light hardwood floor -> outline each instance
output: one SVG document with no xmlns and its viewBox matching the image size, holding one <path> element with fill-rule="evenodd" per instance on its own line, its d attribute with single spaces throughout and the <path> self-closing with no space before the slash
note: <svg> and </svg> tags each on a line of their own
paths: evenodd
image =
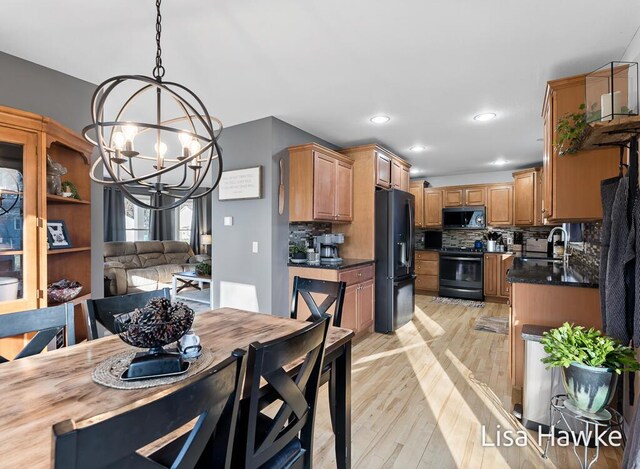
<svg viewBox="0 0 640 469">
<path fill-rule="evenodd" d="M 481 443 L 481 428 L 484 424 L 494 435 L 498 424 L 504 429 L 522 429 L 509 413 L 511 409 L 511 388 L 508 375 L 508 340 L 506 335 L 472 330 L 478 315 L 508 316 L 508 306 L 488 303 L 483 309 L 433 303 L 429 296 L 417 296 L 415 318 L 393 335 L 370 334 L 355 345 L 353 351 L 352 398 L 352 435 L 353 467 L 363 469 L 449 467 L 472 468 L 568 468 L 579 467 L 570 448 L 552 448 L 549 460 L 543 460 L 535 444 L 523 448 L 483 447 Z M 315 467 L 332 469 L 335 465 L 326 389 L 319 396 L 314 455 Z M 620 467 L 621 450 L 608 449 L 600 454 L 597 468 Z"/>
</svg>

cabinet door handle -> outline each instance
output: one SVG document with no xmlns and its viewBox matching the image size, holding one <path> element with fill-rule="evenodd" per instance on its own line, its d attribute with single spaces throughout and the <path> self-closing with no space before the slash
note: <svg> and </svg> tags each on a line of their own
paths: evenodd
<svg viewBox="0 0 640 469">
<path fill-rule="evenodd" d="M 358 274 L 358 277 L 362 277 L 362 273 L 360 271 Z"/>
</svg>

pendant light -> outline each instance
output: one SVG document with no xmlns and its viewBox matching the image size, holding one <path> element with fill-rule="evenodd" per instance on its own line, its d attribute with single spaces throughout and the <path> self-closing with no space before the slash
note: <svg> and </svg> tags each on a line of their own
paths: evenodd
<svg viewBox="0 0 640 469">
<path fill-rule="evenodd" d="M 153 77 L 137 75 L 125 75 L 115 76 L 98 85 L 92 99 L 92 123 L 83 129 L 84 138 L 98 147 L 100 158 L 93 163 L 90 174 L 92 180 L 104 185 L 118 188 L 129 201 L 145 209 L 158 210 L 173 209 L 191 199 L 206 196 L 218 185 L 222 172 L 222 152 L 218 142 L 222 127 L 220 120 L 210 115 L 202 102 L 192 91 L 180 84 L 163 80 L 165 72 L 162 62 L 161 37 L 161 0 L 156 0 L 156 56 Z M 214 165 L 217 170 L 213 186 L 205 190 L 198 190 Z"/>
</svg>

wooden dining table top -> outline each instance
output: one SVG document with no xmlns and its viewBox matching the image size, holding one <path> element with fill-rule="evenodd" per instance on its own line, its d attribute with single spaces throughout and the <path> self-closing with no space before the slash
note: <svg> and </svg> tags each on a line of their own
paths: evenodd
<svg viewBox="0 0 640 469">
<path fill-rule="evenodd" d="M 113 389 L 96 383 L 92 380 L 92 372 L 98 364 L 116 354 L 136 350 L 115 336 L 104 338 L 6 363 L 0 365 L 0 468 L 50 467 L 52 459 L 52 425 L 70 418 L 77 421 L 117 410 L 135 403 L 143 404 L 169 393 L 187 383 L 189 379 L 169 385 L 144 389 L 128 390 Z M 200 337 L 202 346 L 211 350 L 214 356 L 212 366 L 227 358 L 237 348 L 247 349 L 250 343 L 268 341 L 302 329 L 307 323 L 303 321 L 229 308 L 223 308 L 198 314 L 194 322 L 193 329 Z M 330 353 L 351 340 L 354 334 L 351 330 L 329 327 L 325 351 Z"/>
</svg>

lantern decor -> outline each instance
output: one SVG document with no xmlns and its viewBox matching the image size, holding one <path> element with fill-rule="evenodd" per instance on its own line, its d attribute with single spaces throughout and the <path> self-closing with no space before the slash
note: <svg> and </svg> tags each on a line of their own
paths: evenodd
<svg viewBox="0 0 640 469">
<path fill-rule="evenodd" d="M 218 139 L 222 129 L 221 121 L 210 115 L 202 102 L 192 91 L 180 84 L 162 80 L 165 74 L 161 54 L 161 0 L 156 0 L 156 56 L 153 77 L 137 75 L 123 75 L 112 77 L 98 86 L 92 98 L 92 124 L 85 127 L 83 131 L 85 139 L 98 147 L 100 158 L 95 161 L 91 169 L 91 179 L 101 184 L 118 188 L 128 200 L 141 207 L 153 210 L 164 210 L 176 208 L 187 200 L 207 195 L 218 185 L 222 172 L 222 152 L 218 144 Z M 214 185 L 205 190 L 198 190 L 209 173 Z M 213 167 L 217 166 L 215 176 Z"/>
<path fill-rule="evenodd" d="M 623 117 L 638 115 L 638 62 L 611 62 L 586 75 L 585 87 L 586 91 L 585 110 L 587 123 L 600 121 L 604 122 Z"/>
</svg>

